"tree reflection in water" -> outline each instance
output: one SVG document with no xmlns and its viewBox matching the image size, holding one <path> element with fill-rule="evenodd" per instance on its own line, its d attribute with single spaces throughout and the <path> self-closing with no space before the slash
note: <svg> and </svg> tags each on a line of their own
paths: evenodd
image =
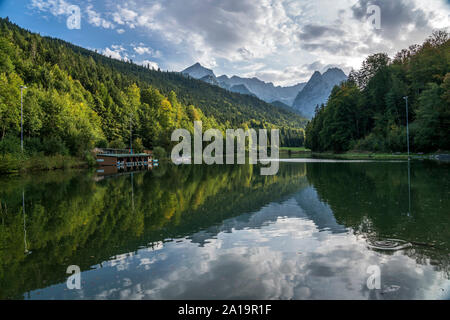
<svg viewBox="0 0 450 320">
<path fill-rule="evenodd" d="M 300 219 L 312 222 L 316 229 L 325 234 L 352 234 L 365 239 L 369 245 L 375 240 L 400 239 L 413 245 L 402 252 L 420 264 L 432 266 L 449 278 L 449 177 L 447 165 L 412 162 L 408 172 L 408 181 L 404 175 L 404 163 L 320 163 L 282 163 L 277 176 L 259 176 L 259 169 L 252 166 L 173 166 L 165 163 L 153 171 L 120 175 L 99 180 L 94 172 L 78 171 L 54 172 L 30 176 L 1 178 L 0 194 L 2 223 L 0 227 L 0 298 L 21 298 L 27 292 L 66 281 L 66 265 L 77 264 L 84 271 L 120 255 L 157 246 L 173 239 L 186 239 L 203 247 L 223 233 L 230 233 L 234 230 L 261 229 L 280 223 L 281 219 Z M 381 255 L 392 255 L 396 252 L 384 250 Z"/>
</svg>

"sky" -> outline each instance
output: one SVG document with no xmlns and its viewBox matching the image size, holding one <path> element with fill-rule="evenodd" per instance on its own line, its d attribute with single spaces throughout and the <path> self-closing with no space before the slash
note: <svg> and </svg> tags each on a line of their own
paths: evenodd
<svg viewBox="0 0 450 320">
<path fill-rule="evenodd" d="M 124 0 L 120 1 L 104 0 L 97 1 L 61 0 L 0 0 L 0 17 L 7 17 L 20 26 L 43 35 L 59 38 L 117 59 L 132 60 L 136 63 L 172 71 L 180 71 L 197 62 L 214 70 L 216 75 L 236 75 L 244 77 L 256 77 L 267 82 L 285 86 L 307 81 L 314 71 L 324 72 L 330 67 L 340 67 L 347 73 L 352 69 L 358 69 L 367 55 L 386 51 L 391 57 L 400 50 L 414 44 L 420 44 L 437 29 L 450 31 L 450 0 L 265 0 Z M 75 8 L 79 8 L 79 25 Z"/>
</svg>

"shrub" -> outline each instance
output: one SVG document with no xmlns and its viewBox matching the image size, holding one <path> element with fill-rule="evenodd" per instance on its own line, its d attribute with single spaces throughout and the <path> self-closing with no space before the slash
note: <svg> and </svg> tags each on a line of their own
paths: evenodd
<svg viewBox="0 0 450 320">
<path fill-rule="evenodd" d="M 7 135 L 1 140 L 0 141 L 0 154 L 4 155 L 9 154 L 20 154 L 21 152 L 21 145 L 20 138 L 11 135 Z"/>
<path fill-rule="evenodd" d="M 10 173 L 19 171 L 22 167 L 25 160 L 24 156 L 19 153 L 15 153 L 17 154 L 10 154 L 0 155 L 0 173 Z"/>
<path fill-rule="evenodd" d="M 109 147 L 115 149 L 125 149 L 126 147 L 125 143 L 120 139 L 116 139 L 114 140 L 109 143 Z"/>
<path fill-rule="evenodd" d="M 41 152 L 43 152 L 43 147 L 41 139 L 36 137 L 31 137 L 33 138 L 28 138 L 24 140 L 24 144 L 25 152 L 29 155 L 31 156 L 37 154 Z"/>
<path fill-rule="evenodd" d="M 96 145 L 99 148 L 108 148 L 108 141 L 106 139 L 102 139 L 98 141 Z"/>
<path fill-rule="evenodd" d="M 385 146 L 384 139 L 379 137 L 375 134 L 372 133 L 360 140 L 355 143 L 353 148 L 357 151 L 371 151 L 376 152 L 385 151 L 386 147 Z"/>
<path fill-rule="evenodd" d="M 85 152 L 84 157 L 84 159 L 87 163 L 89 167 L 94 167 L 97 163 L 95 158 L 92 154 L 91 152 Z"/>
<path fill-rule="evenodd" d="M 407 147 L 406 132 L 406 128 L 392 127 L 388 132 L 386 141 L 387 147 L 390 151 L 395 152 L 402 152 L 406 151 Z"/>
<path fill-rule="evenodd" d="M 142 153 L 144 150 L 143 142 L 141 138 L 136 138 L 133 143 L 133 151 L 136 153 Z"/>
<path fill-rule="evenodd" d="M 68 149 L 63 141 L 58 137 L 51 137 L 44 139 L 42 143 L 42 150 L 45 154 L 46 155 L 57 155 L 55 154 L 64 155 L 68 155 L 69 153 Z"/>
<path fill-rule="evenodd" d="M 167 156 L 165 149 L 161 147 L 155 147 L 153 150 L 153 158 L 156 159 L 161 160 L 166 159 L 166 154 Z"/>
</svg>

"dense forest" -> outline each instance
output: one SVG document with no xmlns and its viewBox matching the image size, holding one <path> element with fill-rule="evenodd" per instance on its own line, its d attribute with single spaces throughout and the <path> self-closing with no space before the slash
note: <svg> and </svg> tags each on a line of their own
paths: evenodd
<svg viewBox="0 0 450 320">
<path fill-rule="evenodd" d="M 381 152 L 403 152 L 407 151 L 406 116 L 406 101 L 404 97 L 408 96 L 409 110 L 408 114 L 411 152 L 434 152 L 440 150 L 450 151 L 450 41 L 448 32 L 437 31 L 421 45 L 414 45 L 407 49 L 401 51 L 391 60 L 387 54 L 376 54 L 368 57 L 359 71 L 352 71 L 347 81 L 334 88 L 326 104 L 316 108 L 315 118 L 306 127 L 306 146 L 315 151 L 326 151 L 343 152 L 351 150 Z"/>
<path fill-rule="evenodd" d="M 160 146 L 167 149 L 170 145 L 170 134 L 176 128 L 192 129 L 194 120 L 203 120 L 203 129 L 216 128 L 223 130 L 227 128 L 279 128 L 281 132 L 281 145 L 286 146 L 299 146 L 303 145 L 305 120 L 287 109 L 268 104 L 254 97 L 234 93 L 184 76 L 175 72 L 164 72 L 137 65 L 132 62 L 115 60 L 60 40 L 41 36 L 23 29 L 6 19 L 0 19 L 0 156 L 20 154 L 20 85 L 27 86 L 23 96 L 25 151 L 30 155 L 42 153 L 46 155 L 63 154 L 78 156 L 86 155 L 95 146 L 124 148 L 130 139 L 130 122 L 132 122 L 135 150 Z"/>
</svg>

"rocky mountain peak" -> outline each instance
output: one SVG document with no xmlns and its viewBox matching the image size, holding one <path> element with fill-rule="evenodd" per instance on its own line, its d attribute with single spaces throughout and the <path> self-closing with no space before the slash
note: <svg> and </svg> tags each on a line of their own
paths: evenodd
<svg viewBox="0 0 450 320">
<path fill-rule="evenodd" d="M 188 75 L 196 79 L 201 79 L 207 76 L 210 76 L 216 78 L 214 72 L 210 69 L 204 67 L 199 63 L 198 62 L 193 65 L 187 68 L 180 73 Z"/>
</svg>

